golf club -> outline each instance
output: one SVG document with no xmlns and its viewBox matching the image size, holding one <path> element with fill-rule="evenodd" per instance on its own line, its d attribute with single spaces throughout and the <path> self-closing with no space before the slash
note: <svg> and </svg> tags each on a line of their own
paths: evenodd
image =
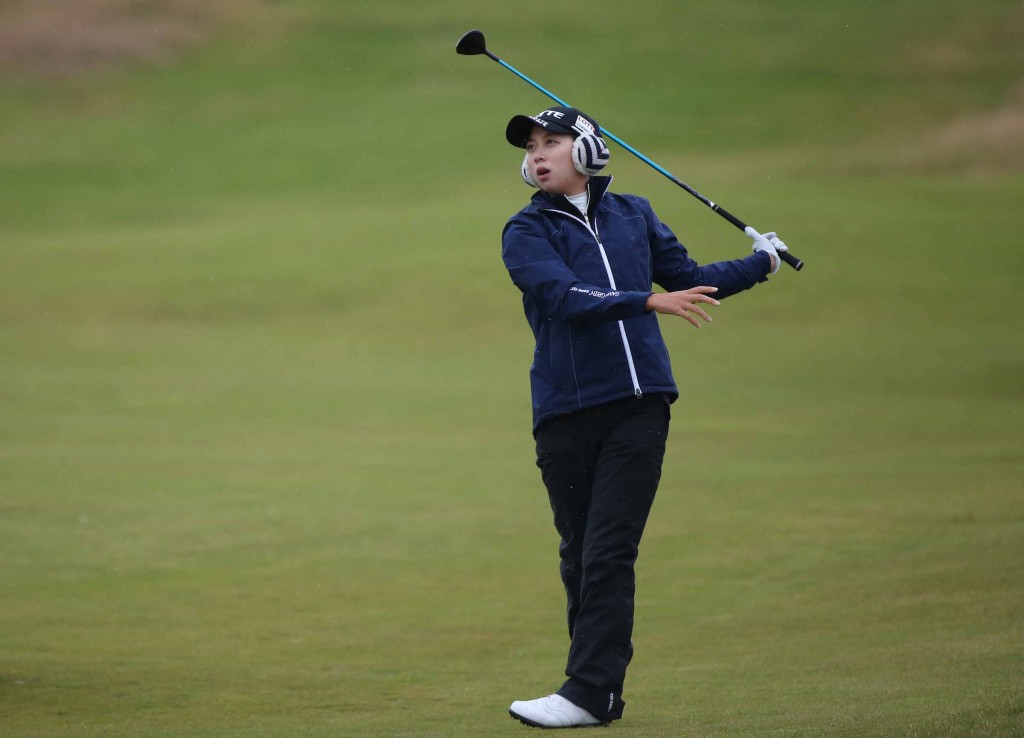
<svg viewBox="0 0 1024 738">
<path fill-rule="evenodd" d="M 607 130 L 602 127 L 602 135 L 614 141 L 638 158 L 653 168 L 700 201 L 752 238 L 756 238 L 761 235 L 754 229 L 674 176 L 662 167 Z M 475 29 L 467 32 L 462 36 L 456 46 L 456 51 L 461 55 L 477 55 L 484 54 L 528 83 L 564 107 L 573 107 L 562 100 L 511 66 L 487 49 L 483 32 Z M 782 260 L 798 271 L 803 268 L 804 262 L 787 251 L 777 253 Z"/>
</svg>

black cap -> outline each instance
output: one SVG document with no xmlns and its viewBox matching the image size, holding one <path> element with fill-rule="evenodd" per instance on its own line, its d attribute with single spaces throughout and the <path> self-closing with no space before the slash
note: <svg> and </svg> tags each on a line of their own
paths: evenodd
<svg viewBox="0 0 1024 738">
<path fill-rule="evenodd" d="M 584 133 L 592 133 L 597 136 L 601 135 L 600 128 L 595 120 L 576 108 L 558 106 L 546 109 L 535 116 L 519 115 L 512 118 L 506 127 L 506 138 L 513 146 L 524 148 L 534 126 L 538 126 L 557 133 L 570 134 L 575 138 Z"/>
</svg>

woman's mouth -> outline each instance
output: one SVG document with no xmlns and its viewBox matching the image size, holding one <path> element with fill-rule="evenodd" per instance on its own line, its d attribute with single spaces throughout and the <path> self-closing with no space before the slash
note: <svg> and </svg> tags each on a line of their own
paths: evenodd
<svg viewBox="0 0 1024 738">
<path fill-rule="evenodd" d="M 537 168 L 537 177 L 540 178 L 546 177 L 550 172 L 548 168 L 541 166 Z"/>
</svg>

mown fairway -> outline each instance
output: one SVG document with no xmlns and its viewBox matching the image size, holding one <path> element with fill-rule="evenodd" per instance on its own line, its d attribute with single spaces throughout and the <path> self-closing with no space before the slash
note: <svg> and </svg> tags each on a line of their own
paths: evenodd
<svg viewBox="0 0 1024 738">
<path fill-rule="evenodd" d="M 223 1 L 207 8 L 168 0 L 143 9 L 151 21 L 176 8 L 206 35 L 155 63 L 123 60 L 64 76 L 23 64 L 0 69 L 0 736 L 522 736 L 531 732 L 505 716 L 510 701 L 549 693 L 561 683 L 566 644 L 555 535 L 532 453 L 527 372 L 533 343 L 499 256 L 501 225 L 529 197 L 501 131 L 512 113 L 540 111 L 549 101 L 488 59 L 457 57 L 453 46 L 465 30 L 482 27 L 493 50 L 758 229 L 777 229 L 808 265 L 723 304 L 702 330 L 663 320 L 681 390 L 663 482 L 640 557 L 635 658 L 615 736 L 1024 736 L 1024 248 L 1024 12 L 1019 1 L 850 3 L 784 2 L 520 4 Z M 615 188 L 645 194 L 701 262 L 747 254 L 748 238 L 614 145 Z M 17 25 L 8 3 L 0 29 Z"/>
</svg>

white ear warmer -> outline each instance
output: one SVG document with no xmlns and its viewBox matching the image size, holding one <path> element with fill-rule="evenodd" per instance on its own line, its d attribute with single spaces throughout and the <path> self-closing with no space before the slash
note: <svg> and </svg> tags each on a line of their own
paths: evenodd
<svg viewBox="0 0 1024 738">
<path fill-rule="evenodd" d="M 528 186 L 535 188 L 539 188 L 539 184 L 534 179 L 530 173 L 528 166 L 528 153 L 523 160 L 521 170 L 521 174 L 524 181 Z"/>
<path fill-rule="evenodd" d="M 575 169 L 582 174 L 589 175 L 596 175 L 609 163 L 610 153 L 603 139 L 591 133 L 583 133 L 574 140 L 572 152 L 572 159 Z"/>
</svg>

